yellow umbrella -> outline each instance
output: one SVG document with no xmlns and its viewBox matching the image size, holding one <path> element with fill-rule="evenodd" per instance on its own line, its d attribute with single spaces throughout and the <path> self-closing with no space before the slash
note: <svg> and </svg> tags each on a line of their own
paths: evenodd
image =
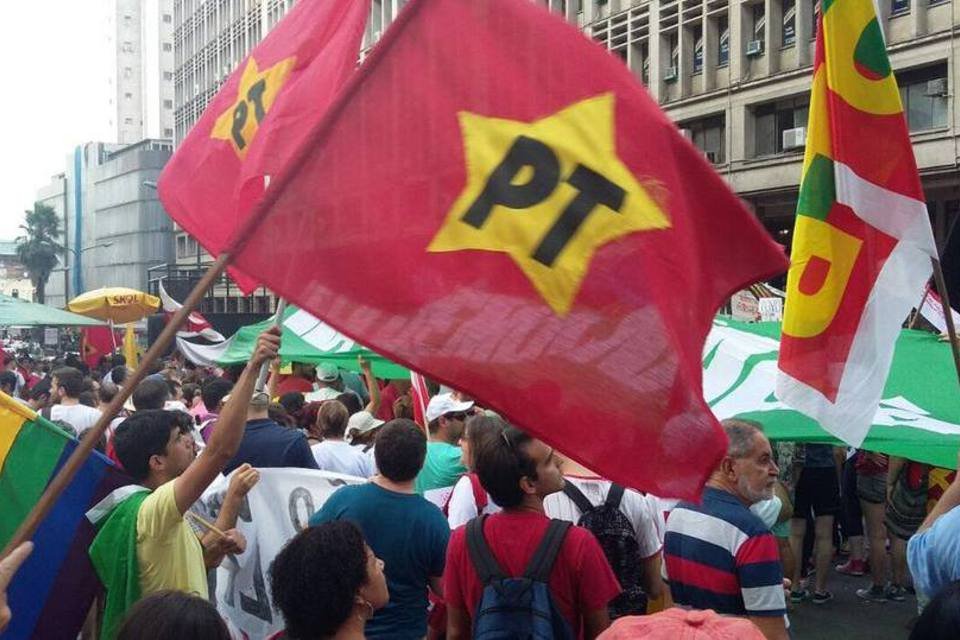
<svg viewBox="0 0 960 640">
<path fill-rule="evenodd" d="M 111 287 L 98 289 L 84 293 L 71 300 L 68 304 L 68 309 L 75 313 L 119 324 L 137 321 L 159 310 L 160 302 L 159 298 L 137 290 L 119 287 Z"/>
</svg>

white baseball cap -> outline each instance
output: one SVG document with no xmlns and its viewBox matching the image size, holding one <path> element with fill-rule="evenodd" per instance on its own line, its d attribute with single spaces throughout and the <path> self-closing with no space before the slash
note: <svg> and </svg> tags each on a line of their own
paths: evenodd
<svg viewBox="0 0 960 640">
<path fill-rule="evenodd" d="M 426 420 L 430 422 L 446 414 L 466 411 L 472 408 L 475 404 L 472 400 L 468 401 L 460 401 L 455 399 L 451 393 L 443 393 L 435 396 L 430 399 L 426 412 Z"/>
<path fill-rule="evenodd" d="M 364 410 L 356 413 L 350 416 L 345 433 L 345 439 L 348 443 L 352 441 L 353 437 L 370 431 L 379 427 L 386 423 L 382 420 L 378 419 L 369 412 Z"/>
</svg>

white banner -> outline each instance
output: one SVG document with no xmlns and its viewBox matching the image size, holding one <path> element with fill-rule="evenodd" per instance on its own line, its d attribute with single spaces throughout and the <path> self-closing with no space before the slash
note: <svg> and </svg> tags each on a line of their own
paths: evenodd
<svg viewBox="0 0 960 640">
<path fill-rule="evenodd" d="M 234 628 L 249 638 L 264 638 L 284 628 L 282 618 L 272 605 L 267 572 L 274 558 L 288 540 L 307 526 L 310 516 L 342 485 L 363 483 L 364 479 L 329 472 L 292 468 L 260 469 L 261 479 L 248 495 L 240 512 L 236 528 L 246 537 L 247 545 L 244 554 L 226 557 L 217 570 L 209 574 L 211 596 L 221 614 L 231 622 Z M 229 480 L 223 476 L 212 484 L 192 509 L 211 521 L 215 519 L 220 510 Z"/>
<path fill-rule="evenodd" d="M 783 315 L 783 298 L 773 297 L 761 297 L 758 301 L 760 320 L 764 322 L 774 321 L 778 322 L 782 321 Z"/>
</svg>

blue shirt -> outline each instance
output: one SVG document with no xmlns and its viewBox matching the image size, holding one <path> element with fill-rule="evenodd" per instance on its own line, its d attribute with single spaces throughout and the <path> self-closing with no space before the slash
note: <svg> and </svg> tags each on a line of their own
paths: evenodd
<svg viewBox="0 0 960 640">
<path fill-rule="evenodd" d="M 312 469 L 319 469 L 304 433 L 297 430 L 283 427 L 269 419 L 248 420 L 237 454 L 226 466 L 223 473 L 228 474 L 244 463 L 248 463 L 257 468 L 278 467 L 296 467 Z"/>
<path fill-rule="evenodd" d="M 907 549 L 907 559 L 916 590 L 931 599 L 945 586 L 960 579 L 960 507 L 955 507 L 938 518 L 930 528 L 910 538 Z"/>
<path fill-rule="evenodd" d="M 378 557 L 384 561 L 390 602 L 367 622 L 365 632 L 367 638 L 400 639 L 422 639 L 427 633 L 427 579 L 443 575 L 447 543 L 450 535 L 449 525 L 439 509 L 419 495 L 393 492 L 372 483 L 342 487 L 336 491 L 309 520 L 311 526 L 330 521 L 344 519 L 352 522 L 360 528 L 367 543 Z"/>
</svg>

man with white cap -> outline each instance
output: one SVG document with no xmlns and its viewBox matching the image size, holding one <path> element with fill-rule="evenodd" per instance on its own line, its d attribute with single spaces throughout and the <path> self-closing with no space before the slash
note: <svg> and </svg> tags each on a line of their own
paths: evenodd
<svg viewBox="0 0 960 640">
<path fill-rule="evenodd" d="M 465 421 L 474 408 L 473 400 L 460 400 L 451 393 L 442 393 L 433 397 L 428 404 L 425 416 L 428 424 L 429 434 L 426 457 L 423 467 L 416 479 L 415 490 L 427 499 L 442 508 L 457 481 L 467 470 L 463 465 L 461 459 L 462 452 L 458 444 L 463 433 Z"/>
</svg>

